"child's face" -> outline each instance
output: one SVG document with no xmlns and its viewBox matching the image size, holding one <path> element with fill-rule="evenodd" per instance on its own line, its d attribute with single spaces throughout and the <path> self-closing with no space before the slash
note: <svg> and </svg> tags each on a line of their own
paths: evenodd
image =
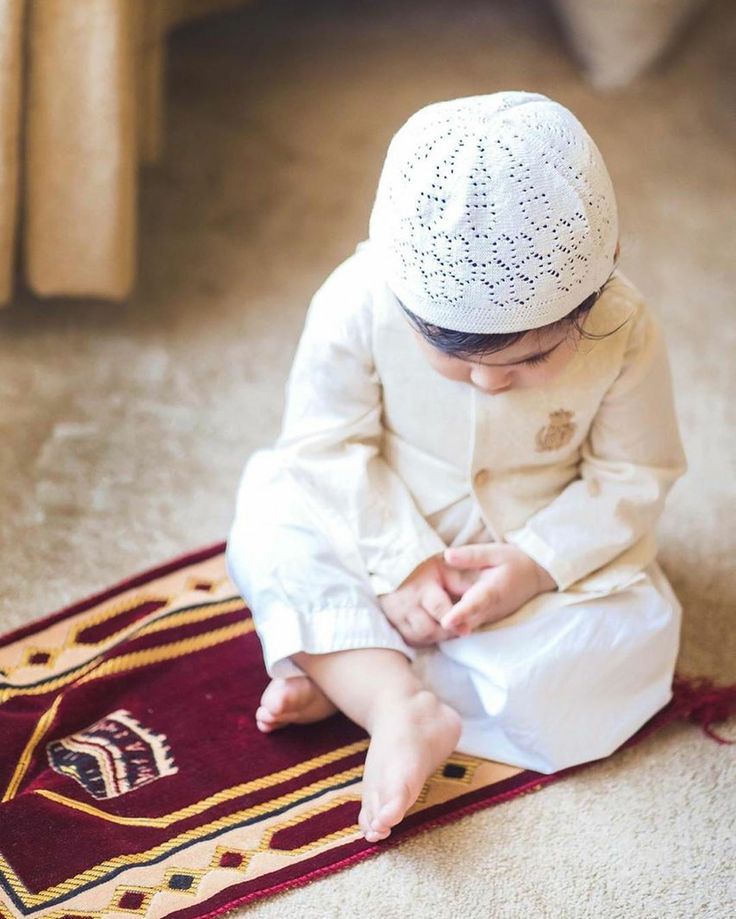
<svg viewBox="0 0 736 919">
<path fill-rule="evenodd" d="M 448 379 L 468 383 L 488 394 L 496 394 L 512 389 L 519 389 L 540 386 L 553 379 L 564 369 L 574 356 L 581 334 L 573 327 L 531 330 L 515 343 L 500 351 L 473 359 L 460 358 L 448 355 L 431 345 L 415 328 L 410 326 L 420 348 L 434 370 Z"/>
<path fill-rule="evenodd" d="M 571 325 L 554 328 L 546 327 L 528 332 L 515 343 L 500 351 L 481 357 L 476 360 L 452 357 L 434 347 L 409 323 L 411 329 L 421 350 L 434 370 L 449 379 L 469 383 L 487 394 L 496 394 L 512 389 L 530 388 L 542 385 L 558 376 L 574 356 L 581 338 L 580 332 Z M 618 260 L 620 252 L 620 242 L 618 240 L 614 255 L 614 267 Z"/>
</svg>

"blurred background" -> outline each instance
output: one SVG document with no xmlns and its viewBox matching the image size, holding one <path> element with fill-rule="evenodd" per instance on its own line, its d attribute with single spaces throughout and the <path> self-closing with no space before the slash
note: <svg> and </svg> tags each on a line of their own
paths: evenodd
<svg viewBox="0 0 736 919">
<path fill-rule="evenodd" d="M 642 290 L 664 322 L 690 471 L 671 494 L 661 528 L 662 562 L 686 606 L 681 671 L 735 681 L 736 417 L 734 292 L 736 280 L 736 5 L 726 0 L 277 0 L 176 2 L 131 0 L 1 0 L 0 5 L 0 300 L 0 628 L 5 631 L 173 556 L 226 538 L 240 472 L 249 454 L 278 434 L 286 378 L 311 294 L 367 233 L 368 217 L 388 140 L 410 114 L 429 102 L 504 89 L 541 91 L 572 109 L 593 136 L 606 159 L 620 202 L 623 270 Z M 718 851 L 721 805 L 697 781 L 703 746 L 698 737 L 672 751 L 662 739 L 632 812 L 651 827 L 659 788 L 686 795 L 707 849 L 692 848 L 681 833 L 646 841 L 649 891 L 666 900 L 672 875 L 690 878 L 698 895 L 667 915 L 702 915 L 704 887 L 723 905 L 727 875 L 703 851 Z M 606 853 L 599 836 L 579 850 L 561 895 L 589 895 L 585 876 Z M 633 865 L 608 859 L 631 900 L 627 910 L 596 915 L 664 915 L 642 909 Z M 586 777 L 542 795 L 579 795 L 595 822 L 600 789 Z M 566 831 L 521 802 L 517 811 L 551 840 L 582 831 L 572 820 Z M 495 811 L 461 823 L 466 830 L 483 819 L 498 837 L 502 820 Z M 534 855 L 556 877 L 552 846 Z M 461 830 L 449 828 L 429 837 L 463 843 Z M 319 886 L 348 896 L 343 875 Z M 595 768 L 610 779 L 627 759 Z M 349 871 L 351 879 L 372 877 L 368 864 Z M 426 859 L 430 852 L 415 841 L 408 850 Z M 602 810 L 597 827 L 605 835 L 607 812 Z M 711 768 L 711 790 L 724 773 Z M 454 868 L 455 893 L 466 882 Z M 667 761 L 668 776 L 650 774 Z M 585 915 L 561 909 L 551 915 Z"/>
<path fill-rule="evenodd" d="M 736 598 L 732 537 L 734 458 L 733 292 L 736 288 L 736 8 L 727 0 L 617 3 L 564 0 L 374 0 L 134 2 L 44 0 L 31 4 L 4 3 L 6 63 L 2 99 L 17 110 L 15 141 L 5 133 L 5 256 L 13 259 L 0 320 L 2 567 L 0 613 L 8 627 L 57 607 L 149 564 L 226 536 L 240 470 L 252 450 L 273 440 L 279 429 L 284 383 L 310 297 L 327 275 L 367 234 L 367 221 L 388 140 L 411 113 L 431 101 L 510 88 L 544 92 L 571 108 L 594 136 L 609 166 L 621 205 L 622 266 L 664 318 L 691 472 L 674 490 L 663 526 L 663 561 L 677 586 L 699 609 L 686 631 L 688 668 L 705 673 L 727 667 L 719 616 Z M 17 161 L 14 202 L 11 187 L 13 150 Z"/>
</svg>

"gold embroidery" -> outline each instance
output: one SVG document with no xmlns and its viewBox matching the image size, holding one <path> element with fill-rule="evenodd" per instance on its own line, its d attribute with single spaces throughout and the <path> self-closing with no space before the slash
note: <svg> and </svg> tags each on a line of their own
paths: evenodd
<svg viewBox="0 0 736 919">
<path fill-rule="evenodd" d="M 15 695 L 42 695 L 67 683 L 74 682 L 76 686 L 112 673 L 118 673 L 130 669 L 147 666 L 212 647 L 223 641 L 228 641 L 254 630 L 254 621 L 250 619 L 164 645 L 156 646 L 105 660 L 98 655 L 93 659 L 80 667 L 56 679 L 42 682 L 38 685 L 0 690 L 0 706 Z M 140 629 L 136 636 L 147 634 L 147 630 Z"/>
<path fill-rule="evenodd" d="M 536 452 L 542 452 L 558 450 L 570 442 L 576 430 L 577 426 L 572 420 L 574 413 L 563 409 L 550 412 L 549 424 L 538 431 L 536 438 Z"/>
<path fill-rule="evenodd" d="M 353 768 L 337 773 L 279 796 L 222 816 L 185 831 L 147 849 L 143 847 L 136 852 L 108 858 L 75 876 L 71 876 L 48 888 L 36 891 L 29 891 L 5 857 L 0 852 L 0 876 L 7 878 L 9 885 L 22 898 L 25 907 L 34 907 L 48 900 L 77 890 L 84 885 L 101 880 L 109 872 L 126 865 L 137 866 L 148 861 L 158 861 L 175 851 L 208 836 L 215 837 L 256 817 L 266 817 L 283 809 L 302 804 L 311 797 L 330 792 L 332 788 L 349 783 L 355 783 L 353 790 L 356 802 L 360 793 L 363 763 Z M 70 915 L 67 910 L 55 914 L 57 919 Z"/>
<path fill-rule="evenodd" d="M 138 817 L 114 815 L 84 802 L 74 800 L 49 789 L 32 789 L 29 793 L 40 795 L 59 804 L 88 814 L 98 819 L 120 825 L 156 827 L 167 827 L 217 806 L 222 803 L 293 779 L 312 770 L 345 758 L 368 748 L 368 740 L 361 740 L 349 745 L 340 747 L 319 756 L 287 768 L 217 792 L 200 801 L 175 811 L 168 812 L 158 817 Z"/>
<path fill-rule="evenodd" d="M 6 791 L 1 801 L 4 802 L 15 797 L 18 788 L 32 760 L 33 752 L 55 717 L 58 708 L 65 696 L 61 693 L 40 718 L 18 761 L 13 775 Z"/>
</svg>

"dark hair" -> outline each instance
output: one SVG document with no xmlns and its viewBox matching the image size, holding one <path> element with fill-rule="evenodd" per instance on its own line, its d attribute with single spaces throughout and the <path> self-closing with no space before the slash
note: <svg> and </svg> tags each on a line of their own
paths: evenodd
<svg viewBox="0 0 736 919">
<path fill-rule="evenodd" d="M 602 334 L 595 334 L 587 331 L 582 327 L 585 319 L 604 290 L 608 281 L 602 287 L 588 296 L 583 302 L 559 320 L 537 329 L 506 333 L 471 333 L 451 330 L 426 322 L 411 311 L 399 300 L 402 309 L 419 333 L 431 344 L 439 350 L 451 356 L 462 358 L 496 353 L 514 344 L 531 331 L 553 330 L 568 327 L 577 331 L 582 337 L 596 340 L 605 338 L 617 331 L 621 326 Z"/>
</svg>

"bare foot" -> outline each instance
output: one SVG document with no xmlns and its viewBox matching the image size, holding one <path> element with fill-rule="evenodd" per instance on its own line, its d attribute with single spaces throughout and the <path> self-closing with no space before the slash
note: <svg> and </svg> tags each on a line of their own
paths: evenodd
<svg viewBox="0 0 736 919">
<path fill-rule="evenodd" d="M 255 714 L 257 726 L 262 732 L 269 732 L 291 723 L 309 723 L 324 719 L 336 712 L 337 708 L 308 676 L 298 676 L 286 679 L 274 678 L 268 685 L 261 698 L 261 703 Z"/>
<path fill-rule="evenodd" d="M 427 778 L 454 750 L 461 734 L 461 718 L 455 710 L 442 703 L 429 691 L 422 690 L 388 709 L 375 722 L 366 759 L 363 781 L 362 806 L 358 821 L 367 841 L 376 842 L 389 836 L 392 827 L 401 821 L 408 810 L 416 800 Z"/>
</svg>

